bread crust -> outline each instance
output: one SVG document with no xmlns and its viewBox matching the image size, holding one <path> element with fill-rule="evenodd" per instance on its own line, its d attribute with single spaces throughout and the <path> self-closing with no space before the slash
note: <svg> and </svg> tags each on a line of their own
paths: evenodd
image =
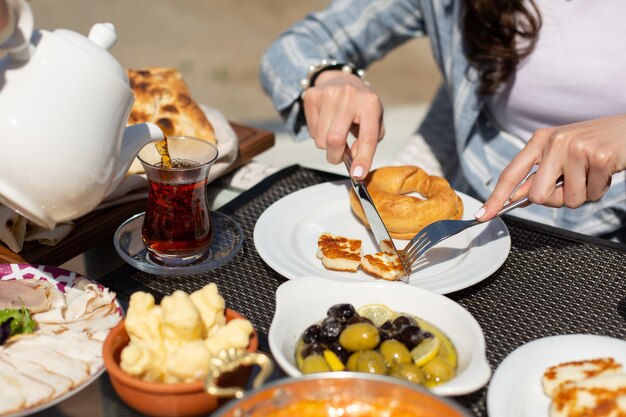
<svg viewBox="0 0 626 417">
<path fill-rule="evenodd" d="M 128 69 L 127 71 L 131 88 L 135 97 L 129 118 L 128 125 L 146 122 L 156 123 L 167 136 L 191 136 L 206 140 L 212 143 L 217 143 L 214 128 L 198 104 L 193 100 L 186 84 L 177 70 L 173 68 L 161 67 L 150 67 L 139 69 Z"/>
<path fill-rule="evenodd" d="M 463 202 L 443 177 L 431 176 L 417 166 L 398 166 L 396 167 L 385 167 L 374 170 L 365 179 L 367 189 L 380 215 L 392 238 L 401 239 L 411 239 L 422 229 L 429 224 L 438 220 L 461 219 L 463 215 Z M 366 227 L 370 227 L 359 200 L 354 191 L 350 191 L 350 203 L 353 211 Z M 416 192 L 422 195 L 426 199 L 422 199 L 404 194 Z"/>
</svg>

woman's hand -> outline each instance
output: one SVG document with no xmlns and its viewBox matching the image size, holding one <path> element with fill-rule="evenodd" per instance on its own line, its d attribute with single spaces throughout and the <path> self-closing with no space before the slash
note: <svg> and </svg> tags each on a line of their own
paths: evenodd
<svg viewBox="0 0 626 417">
<path fill-rule="evenodd" d="M 338 70 L 322 72 L 317 78 L 314 86 L 306 90 L 303 96 L 304 112 L 309 132 L 317 147 L 321 149 L 326 149 L 327 159 L 330 163 L 336 164 L 341 162 L 349 132 L 357 138 L 352 147 L 353 161 L 351 174 L 354 178 L 361 179 L 365 177 L 371 168 L 372 161 L 378 142 L 384 137 L 383 108 L 382 103 L 378 95 L 368 88 L 363 80 L 352 74 Z"/>
<path fill-rule="evenodd" d="M 587 201 L 597 201 L 605 194 L 610 185 L 612 175 L 626 169 L 626 115 L 606 117 L 552 128 L 539 129 L 535 132 L 529 142 L 502 172 L 494 190 L 481 209 L 473 215 L 482 222 L 494 217 L 508 199 L 527 194 L 531 202 L 551 207 L 566 206 L 572 208 L 579 207 Z M 526 178 L 534 165 L 538 165 L 537 171 L 521 184 L 512 197 L 513 190 Z M 555 183 L 561 175 L 564 179 L 564 187 L 555 190 Z"/>
</svg>

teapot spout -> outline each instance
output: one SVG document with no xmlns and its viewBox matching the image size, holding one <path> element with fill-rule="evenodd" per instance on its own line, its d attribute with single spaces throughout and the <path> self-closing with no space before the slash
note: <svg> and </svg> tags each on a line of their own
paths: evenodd
<svg viewBox="0 0 626 417">
<path fill-rule="evenodd" d="M 119 159 L 115 170 L 116 174 L 107 192 L 109 194 L 114 191 L 125 177 L 134 159 L 143 146 L 153 141 L 162 140 L 166 137 L 161 129 L 156 125 L 152 123 L 142 123 L 126 127 L 123 133 L 123 140 Z"/>
</svg>

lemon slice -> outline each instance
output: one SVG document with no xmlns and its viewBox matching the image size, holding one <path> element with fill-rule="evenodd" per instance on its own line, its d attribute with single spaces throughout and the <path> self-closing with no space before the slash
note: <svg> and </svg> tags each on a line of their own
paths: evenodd
<svg viewBox="0 0 626 417">
<path fill-rule="evenodd" d="M 343 371 L 345 368 L 345 366 L 334 352 L 330 350 L 327 349 L 323 351 L 323 355 L 331 370 L 334 371 Z"/>
<path fill-rule="evenodd" d="M 456 350 L 449 338 L 440 330 L 430 323 L 421 319 L 418 319 L 418 323 L 420 327 L 423 331 L 427 331 L 433 334 L 436 338 L 440 340 L 440 347 L 438 355 L 444 358 L 451 364 L 454 369 L 456 369 L 458 360 Z"/>
<path fill-rule="evenodd" d="M 411 355 L 413 359 L 414 364 L 420 367 L 424 365 L 429 362 L 436 357 L 439 352 L 440 347 L 441 343 L 438 337 L 434 337 L 429 339 L 426 339 L 421 342 L 411 351 Z"/>
<path fill-rule="evenodd" d="M 393 320 L 398 314 L 385 305 L 381 304 L 368 304 L 364 305 L 357 309 L 357 313 L 361 316 L 369 319 L 373 322 L 376 327 L 379 327 L 388 320 Z"/>
</svg>

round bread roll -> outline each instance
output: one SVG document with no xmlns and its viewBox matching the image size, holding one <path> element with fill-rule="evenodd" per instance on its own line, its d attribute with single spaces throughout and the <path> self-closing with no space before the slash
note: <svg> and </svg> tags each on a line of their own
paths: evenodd
<svg viewBox="0 0 626 417">
<path fill-rule="evenodd" d="M 367 176 L 365 180 L 368 191 L 386 226 L 392 238 L 401 239 L 410 239 L 423 228 L 432 222 L 449 219 L 460 219 L 463 214 L 463 203 L 445 179 L 437 176 L 431 176 L 417 166 L 397 166 L 380 168 L 373 171 Z M 350 202 L 353 211 L 366 227 L 370 227 L 358 198 L 352 189 L 350 195 Z M 418 197 L 406 195 L 414 192 L 419 193 L 424 199 Z"/>
</svg>

